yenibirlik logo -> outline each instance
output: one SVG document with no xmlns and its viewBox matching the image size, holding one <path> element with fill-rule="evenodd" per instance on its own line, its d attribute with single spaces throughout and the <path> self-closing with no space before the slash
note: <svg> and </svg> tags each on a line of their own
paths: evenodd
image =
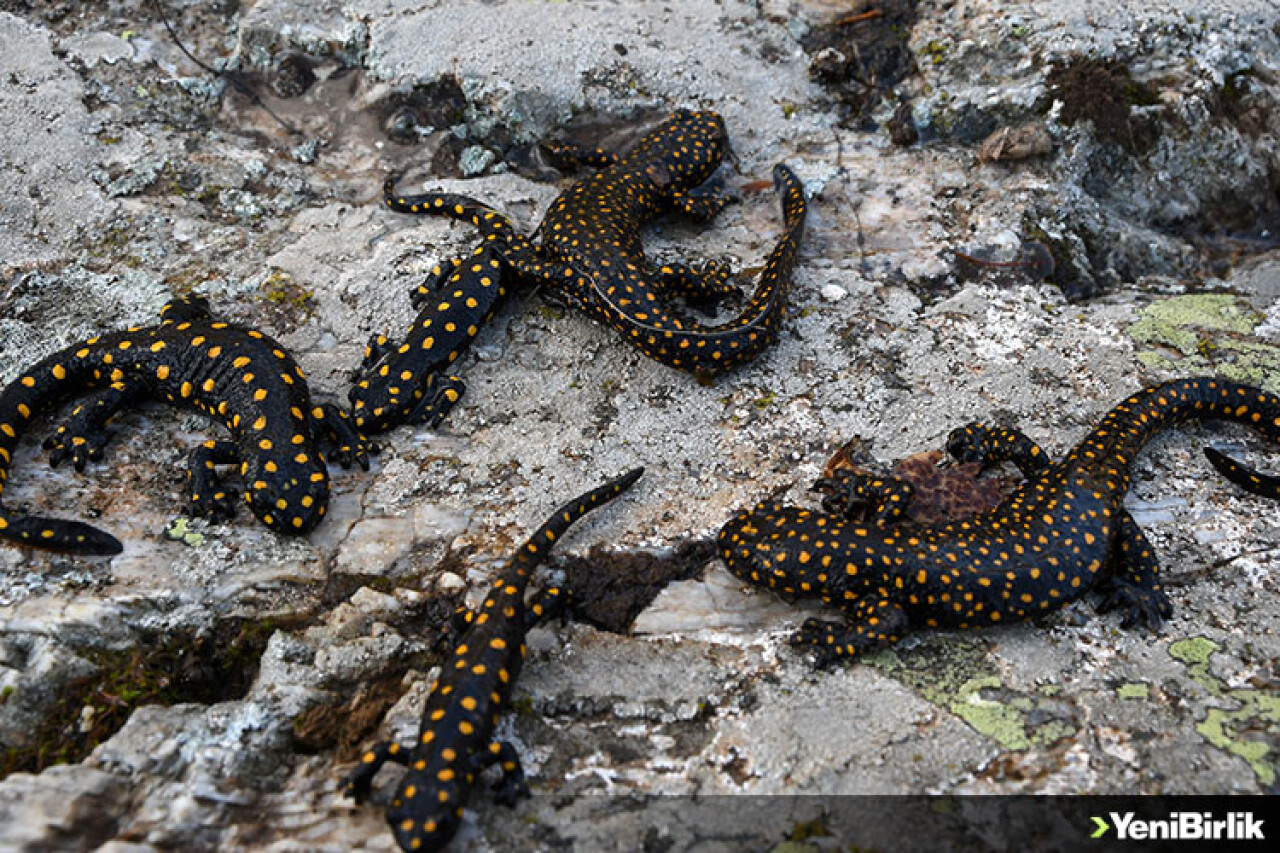
<svg viewBox="0 0 1280 853">
<path fill-rule="evenodd" d="M 1215 819 L 1212 812 L 1174 812 L 1164 819 L 1145 819 L 1136 817 L 1134 812 L 1121 813 L 1109 812 L 1110 821 L 1114 823 L 1115 837 L 1119 840 L 1229 840 L 1234 841 L 1265 840 L 1262 819 L 1255 818 L 1251 812 L 1230 812 L 1223 818 Z M 1090 838 L 1103 838 L 1113 828 L 1104 818 L 1092 816 L 1095 828 Z"/>
</svg>

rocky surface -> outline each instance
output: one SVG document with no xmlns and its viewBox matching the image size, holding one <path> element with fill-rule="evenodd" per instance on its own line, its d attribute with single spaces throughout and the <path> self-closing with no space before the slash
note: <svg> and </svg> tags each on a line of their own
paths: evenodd
<svg viewBox="0 0 1280 853">
<path fill-rule="evenodd" d="M 435 262 L 469 251 L 475 235 L 459 224 L 394 216 L 375 202 L 386 172 L 489 200 L 529 231 L 565 181 L 530 154 L 538 136 L 625 140 L 677 105 L 713 108 L 725 115 L 738 161 L 724 175 L 744 196 L 706 228 L 669 220 L 648 234 L 656 257 L 726 257 L 748 271 L 765 257 L 780 223 L 772 194 L 749 189 L 780 159 L 794 166 L 813 195 L 809 228 L 783 339 L 761 360 L 705 386 L 639 356 L 607 330 L 525 294 L 512 299 L 459 364 L 470 390 L 440 429 L 395 429 L 371 474 L 336 471 L 332 516 L 307 540 L 280 540 L 245 516 L 218 525 L 177 517 L 185 450 L 215 429 L 197 418 L 149 407 L 121 418 L 107 461 L 86 474 L 47 470 L 33 441 L 24 444 L 5 502 L 96 520 L 127 543 L 114 560 L 84 560 L 0 548 L 0 848 L 393 850 L 379 809 L 343 800 L 337 783 L 364 745 L 414 732 L 444 618 L 556 504 L 638 463 L 649 471 L 629 496 L 575 526 L 563 552 L 605 543 L 622 557 L 710 537 L 733 511 L 776 491 L 799 503 L 833 451 L 857 436 L 882 464 L 940 445 L 951 428 L 981 415 L 1017 424 L 1049 450 L 1063 452 L 1123 395 L 1158 379 L 1213 370 L 1280 390 L 1280 19 L 1271 0 L 887 3 L 861 9 L 822 0 L 563 2 L 167 2 L 173 28 L 204 69 L 174 44 L 151 3 L 19 3 L 0 3 L 0 161 L 9 180 L 0 207 L 0 377 L 93 331 L 151 321 L 171 294 L 204 291 L 225 316 L 261 325 L 296 352 L 317 393 L 338 399 L 371 331 L 401 331 L 412 317 L 407 295 Z M 927 632 L 847 668 L 817 672 L 784 639 L 809 612 L 743 589 L 718 563 L 663 590 L 624 636 L 577 623 L 536 630 L 514 717 L 503 724 L 531 772 L 535 797 L 508 811 L 477 794 L 456 849 L 741 849 L 745 833 L 759 849 L 841 831 L 812 801 L 688 814 L 693 799 L 644 800 L 651 795 L 1054 792 L 1251 793 L 1275 790 L 1280 745 L 1276 682 L 1280 515 L 1213 475 L 1198 448 L 1212 442 L 1274 470 L 1276 453 L 1242 430 L 1208 427 L 1169 432 L 1140 458 L 1129 507 L 1155 542 L 1177 611 L 1161 635 L 1125 632 L 1083 603 L 1029 625 L 975 633 Z M 855 834 L 844 842 L 889 847 L 894 837 Z"/>
</svg>

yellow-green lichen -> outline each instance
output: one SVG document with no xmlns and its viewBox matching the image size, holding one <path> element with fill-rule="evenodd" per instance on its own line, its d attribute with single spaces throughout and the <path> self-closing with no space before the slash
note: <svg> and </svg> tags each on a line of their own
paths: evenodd
<svg viewBox="0 0 1280 853">
<path fill-rule="evenodd" d="M 1143 683 L 1129 683 L 1120 685 L 1117 689 L 1117 697 L 1123 700 L 1147 700 L 1150 695 L 1149 685 Z"/>
<path fill-rule="evenodd" d="M 977 644 L 951 643 L 944 647 L 921 647 L 905 653 L 889 650 L 864 658 L 863 662 L 881 669 L 906 684 L 929 701 L 950 711 L 980 733 L 994 740 L 1006 749 L 1018 751 L 1046 747 L 1074 734 L 1077 729 L 1075 722 L 1063 717 L 1059 710 L 1060 703 L 1041 693 L 1020 693 L 1006 686 L 992 669 L 983 647 Z"/>
<path fill-rule="evenodd" d="M 1143 309 L 1138 319 L 1128 330 L 1134 340 L 1146 346 L 1136 356 L 1143 365 L 1156 370 L 1184 373 L 1213 372 L 1232 379 L 1280 391 L 1280 347 L 1253 336 L 1253 330 L 1265 319 L 1245 300 L 1231 294 L 1193 294 L 1161 300 Z"/>
<path fill-rule="evenodd" d="M 1209 708 L 1204 720 L 1196 726 L 1196 731 L 1212 746 L 1243 759 L 1263 786 L 1271 786 L 1276 782 L 1280 759 L 1273 753 L 1269 743 L 1280 736 L 1280 696 L 1276 692 L 1250 688 L 1233 689 L 1210 672 L 1210 657 L 1220 646 L 1206 637 L 1194 637 L 1172 643 L 1168 651 L 1172 657 L 1187 666 L 1190 677 L 1212 695 L 1238 703 L 1236 708 Z"/>
</svg>

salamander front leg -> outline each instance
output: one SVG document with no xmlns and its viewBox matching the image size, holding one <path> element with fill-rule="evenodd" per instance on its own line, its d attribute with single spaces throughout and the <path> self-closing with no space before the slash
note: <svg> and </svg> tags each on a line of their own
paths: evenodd
<svg viewBox="0 0 1280 853">
<path fill-rule="evenodd" d="M 373 779 L 384 764 L 390 762 L 407 767 L 413 746 L 403 746 L 394 742 L 384 742 L 377 745 L 362 755 L 360 764 L 348 774 L 343 783 L 344 793 L 360 804 L 370 796 Z"/>
<path fill-rule="evenodd" d="M 1026 478 L 1034 477 L 1049 467 L 1052 463 L 1048 456 L 1034 441 L 1018 430 L 999 427 L 977 422 L 973 422 L 950 432 L 945 448 L 953 458 L 962 463 L 972 462 L 986 468 L 1004 461 L 1011 461 Z"/>
<path fill-rule="evenodd" d="M 822 478 L 814 483 L 812 490 L 824 493 L 822 504 L 823 510 L 828 513 L 848 518 L 864 517 L 877 524 L 888 525 L 897 522 L 906 510 L 914 494 L 914 488 L 906 481 L 891 477 L 880 477 L 840 468 L 830 476 Z"/>
<path fill-rule="evenodd" d="M 1101 613 L 1120 608 L 1124 613 L 1121 626 L 1126 629 L 1140 624 L 1157 631 L 1166 619 L 1172 615 L 1172 606 L 1159 581 L 1159 564 L 1150 543 L 1142 530 L 1127 511 L 1122 509 L 1118 516 L 1118 528 L 1110 555 L 1109 577 L 1101 586 L 1104 597 L 1098 608 Z"/>
<path fill-rule="evenodd" d="M 616 154 L 597 147 L 591 147 L 565 141 L 543 140 L 539 145 L 548 163 L 562 172 L 571 172 L 585 165 L 595 168 L 606 168 L 615 164 L 618 159 Z"/>
<path fill-rule="evenodd" d="M 49 463 L 54 467 L 69 459 L 77 471 L 83 471 L 88 461 L 100 461 L 110 436 L 106 429 L 109 422 L 122 408 L 143 395 L 143 390 L 138 386 L 127 386 L 122 383 L 114 383 L 85 398 L 75 406 L 66 422 L 43 442 L 43 447 L 49 451 Z"/>
<path fill-rule="evenodd" d="M 215 521 L 230 519 L 234 516 L 238 495 L 237 490 L 223 484 L 216 471 L 216 466 L 240 463 L 240 453 L 233 441 L 206 441 L 191 451 L 188 463 L 188 499 L 192 516 L 205 518 Z"/>
<path fill-rule="evenodd" d="M 898 641 L 906 632 L 908 626 L 907 615 L 898 604 L 886 598 L 862 597 L 855 602 L 845 623 L 835 623 L 813 618 L 808 619 L 792 638 L 793 645 L 815 649 L 816 666 L 821 668 L 843 658 L 850 658 Z"/>
<path fill-rule="evenodd" d="M 405 423 L 423 424 L 432 429 L 438 426 L 462 397 L 467 387 L 460 376 L 433 374 L 428 379 L 423 388 L 414 393 L 421 393 L 421 399 L 406 413 Z"/>
</svg>

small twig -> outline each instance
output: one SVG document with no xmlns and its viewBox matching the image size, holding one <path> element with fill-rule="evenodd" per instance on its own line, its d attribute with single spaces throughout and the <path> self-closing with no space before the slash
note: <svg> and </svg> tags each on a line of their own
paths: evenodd
<svg viewBox="0 0 1280 853">
<path fill-rule="evenodd" d="M 851 14 L 837 19 L 833 22 L 832 26 L 841 26 L 862 23 L 882 17 L 884 13 L 881 9 L 874 8 L 863 12 Z"/>
<path fill-rule="evenodd" d="M 303 135 L 267 105 L 253 88 L 243 81 L 237 72 L 215 69 L 194 55 L 179 38 L 166 13 L 160 0 L 152 0 L 152 5 L 173 43 L 188 59 L 205 72 L 225 80 L 234 88 L 249 99 L 251 103 L 264 111 L 291 135 L 298 136 Z"/>
<path fill-rule="evenodd" d="M 1174 577 L 1163 577 L 1162 582 L 1163 586 L 1180 587 L 1214 574 L 1220 569 L 1242 558 L 1274 552 L 1274 548 L 1259 548 L 1250 550 L 1242 550 L 1232 555 L 1217 559 L 1205 567 L 1180 573 Z"/>
</svg>

